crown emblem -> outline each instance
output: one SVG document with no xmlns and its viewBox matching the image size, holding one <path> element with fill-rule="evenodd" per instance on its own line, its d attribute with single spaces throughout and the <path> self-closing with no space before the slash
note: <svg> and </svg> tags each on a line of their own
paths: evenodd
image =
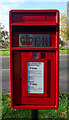
<svg viewBox="0 0 69 120">
<path fill-rule="evenodd" d="M 22 45 L 32 45 L 33 39 L 32 37 L 21 37 L 20 42 L 21 40 Z"/>
</svg>

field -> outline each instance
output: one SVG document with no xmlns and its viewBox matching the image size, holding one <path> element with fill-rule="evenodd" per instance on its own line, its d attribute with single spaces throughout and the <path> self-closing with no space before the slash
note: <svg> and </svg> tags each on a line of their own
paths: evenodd
<svg viewBox="0 0 69 120">
<path fill-rule="evenodd" d="M 7 49 L 4 48 L 2 49 L 0 49 L 0 55 L 5 56 L 9 56 L 9 48 L 5 48 Z"/>
<path fill-rule="evenodd" d="M 69 48 L 66 47 L 62 47 L 59 51 L 60 54 L 69 54 Z"/>
</svg>

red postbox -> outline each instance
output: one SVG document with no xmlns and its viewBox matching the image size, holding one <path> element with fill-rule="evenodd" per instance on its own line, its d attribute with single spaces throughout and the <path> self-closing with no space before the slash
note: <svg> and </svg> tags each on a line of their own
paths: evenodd
<svg viewBox="0 0 69 120">
<path fill-rule="evenodd" d="M 15 109 L 56 109 L 58 108 L 58 104 L 59 86 L 59 11 L 57 10 L 11 10 L 9 14 L 10 28 L 10 81 L 11 103 L 11 107 Z"/>
</svg>

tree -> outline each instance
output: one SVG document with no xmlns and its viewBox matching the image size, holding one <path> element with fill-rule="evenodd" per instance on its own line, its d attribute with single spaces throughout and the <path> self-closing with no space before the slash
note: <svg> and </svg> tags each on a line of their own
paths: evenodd
<svg viewBox="0 0 69 120">
<path fill-rule="evenodd" d="M 67 29 L 68 39 L 69 41 L 69 2 L 68 0 L 67 7 Z"/>
<path fill-rule="evenodd" d="M 66 13 L 62 13 L 61 15 L 60 22 L 60 37 L 65 41 L 67 41 L 68 34 L 67 31 L 67 18 L 65 14 Z"/>
<path fill-rule="evenodd" d="M 69 40 L 69 1 L 68 1 L 67 5 L 66 14 L 65 12 L 61 14 L 60 23 L 60 37 L 65 41 Z"/>
<path fill-rule="evenodd" d="M 8 47 L 8 42 L 6 42 L 6 38 L 7 40 L 9 38 L 8 33 L 7 29 L 6 31 L 4 26 L 4 24 L 3 26 L 0 22 L 0 44 L 1 42 L 0 46 L 6 48 Z"/>
<path fill-rule="evenodd" d="M 5 30 L 4 24 L 3 26 L 0 22 L 0 41 L 2 41 L 8 39 L 8 32 L 9 31 Z"/>
<path fill-rule="evenodd" d="M 0 25 L 0 41 L 2 41 L 2 31 L 4 27 L 1 25 L 1 22 Z"/>
<path fill-rule="evenodd" d="M 8 39 L 8 31 L 4 30 L 2 32 L 2 38 L 4 38 L 4 40 Z"/>
</svg>

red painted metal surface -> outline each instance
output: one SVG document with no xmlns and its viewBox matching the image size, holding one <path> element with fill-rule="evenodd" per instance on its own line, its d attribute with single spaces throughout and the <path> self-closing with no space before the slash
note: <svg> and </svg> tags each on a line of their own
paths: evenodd
<svg viewBox="0 0 69 120">
<path fill-rule="evenodd" d="M 57 109 L 58 107 L 59 86 L 59 11 L 57 10 L 11 10 L 9 13 L 9 22 L 10 40 L 10 83 L 11 101 L 11 107 L 15 109 Z M 27 62 L 44 62 L 44 94 L 32 94 L 27 92 Z M 19 47 L 19 34 L 49 34 L 50 36 L 50 47 Z M 39 55 L 39 58 L 37 59 L 33 59 L 32 57 L 32 53 L 34 52 L 37 51 Z M 44 53 L 44 57 L 43 59 L 43 55 Z"/>
<path fill-rule="evenodd" d="M 29 105 L 27 104 L 34 105 L 32 104 L 37 105 L 49 105 L 47 104 L 51 105 L 55 105 L 55 98 L 54 100 L 55 96 L 55 52 L 49 53 L 51 52 L 45 52 L 45 56 L 44 60 L 41 56 L 39 59 L 32 59 L 32 52 L 23 52 L 22 55 L 22 71 L 21 69 L 22 73 L 22 78 L 21 76 L 22 80 L 22 87 L 23 85 L 22 89 L 22 93 L 23 97 L 22 100 L 22 104 L 25 104 Z M 44 94 L 29 94 L 28 96 L 27 89 L 27 62 L 44 62 Z M 39 53 L 43 55 L 43 52 L 39 52 Z M 53 72 L 52 70 L 53 67 Z"/>
<path fill-rule="evenodd" d="M 39 51 L 39 59 L 33 59 L 33 52 L 25 52 L 27 53 L 23 52 L 21 53 L 22 63 L 22 67 L 21 71 L 22 75 L 21 74 L 22 82 L 22 86 L 25 86 L 23 87 L 22 88 L 22 95 L 25 96 L 22 100 L 25 101 L 21 103 L 23 104 L 27 104 L 26 103 L 28 104 L 28 101 L 30 101 L 29 105 L 30 104 L 32 104 L 32 102 L 30 100 L 33 98 L 31 97 L 36 97 L 34 98 L 38 97 L 39 97 L 39 99 L 42 97 L 46 97 L 47 95 L 47 60 L 41 58 L 41 54 Z M 27 63 L 30 62 L 43 62 L 44 64 L 44 72 L 45 70 L 44 74 L 45 78 L 44 79 L 44 88 L 43 86 L 44 89 L 44 93 L 42 94 L 37 94 L 27 93 L 28 88 L 27 83 L 27 78 L 28 80 L 27 76 Z M 33 103 L 36 104 L 34 101 L 35 101 L 35 99 L 32 100 L 34 100 Z M 36 101 L 38 101 L 39 104 L 39 100 L 36 99 Z M 30 97 L 30 99 L 28 100 L 28 97 Z M 24 69 L 25 71 L 26 73 L 24 73 Z"/>
</svg>

